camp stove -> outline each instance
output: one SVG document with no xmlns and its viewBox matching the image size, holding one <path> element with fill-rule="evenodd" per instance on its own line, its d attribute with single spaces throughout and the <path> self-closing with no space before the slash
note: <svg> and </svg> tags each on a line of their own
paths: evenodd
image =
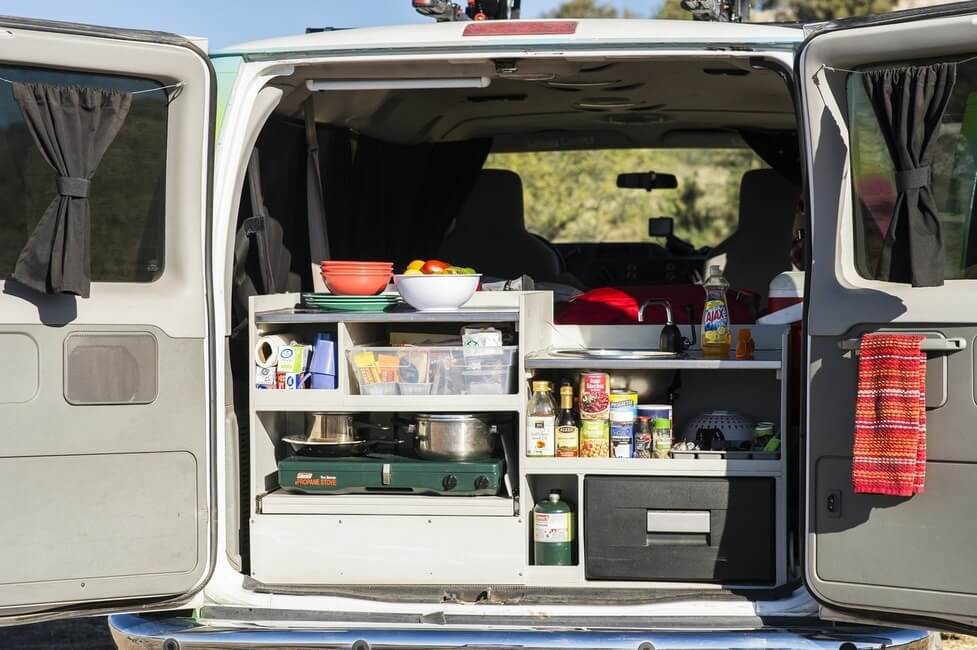
<svg viewBox="0 0 977 650">
<path fill-rule="evenodd" d="M 503 472 L 503 459 L 491 459 L 472 461 L 433 461 L 388 454 L 370 454 L 361 456 L 331 458 L 295 455 L 286 458 L 278 464 L 279 484 L 284 489 L 296 492 L 322 494 L 341 494 L 396 493 L 452 496 L 491 496 L 499 493 Z"/>
</svg>

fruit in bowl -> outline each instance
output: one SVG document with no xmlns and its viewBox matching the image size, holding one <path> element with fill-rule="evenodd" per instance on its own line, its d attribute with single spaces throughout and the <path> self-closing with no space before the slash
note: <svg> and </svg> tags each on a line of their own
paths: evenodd
<svg viewBox="0 0 977 650">
<path fill-rule="evenodd" d="M 419 311 L 451 311 L 459 308 L 469 301 L 477 290 L 481 276 L 471 268 L 454 266 L 438 260 L 415 260 L 409 264 L 404 273 L 394 276 L 394 283 L 404 301 Z"/>
<path fill-rule="evenodd" d="M 415 260 L 408 264 L 403 275 L 478 275 L 474 268 L 455 266 L 439 260 L 433 259 L 431 260 Z"/>
</svg>

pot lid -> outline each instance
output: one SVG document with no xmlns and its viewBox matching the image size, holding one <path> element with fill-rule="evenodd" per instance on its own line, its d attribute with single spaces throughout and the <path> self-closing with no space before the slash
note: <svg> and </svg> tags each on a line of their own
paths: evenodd
<svg viewBox="0 0 977 650">
<path fill-rule="evenodd" d="M 462 414 L 455 413 L 427 414 L 419 413 L 415 415 L 418 420 L 437 421 L 463 421 L 482 420 L 491 416 L 486 413 Z"/>
</svg>

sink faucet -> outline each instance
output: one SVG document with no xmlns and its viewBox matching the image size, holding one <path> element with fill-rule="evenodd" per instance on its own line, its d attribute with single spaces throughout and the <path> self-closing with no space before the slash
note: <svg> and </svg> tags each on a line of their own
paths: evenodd
<svg viewBox="0 0 977 650">
<path fill-rule="evenodd" d="M 672 324 L 673 322 L 670 301 L 663 299 L 650 299 L 642 303 L 638 311 L 638 323 L 644 323 L 644 312 L 647 307 L 656 306 L 660 306 L 665 309 L 666 317 L 666 324 Z"/>
<path fill-rule="evenodd" d="M 661 331 L 658 347 L 659 351 L 680 354 L 684 353 L 695 341 L 695 328 L 692 320 L 691 307 L 689 307 L 689 318 L 692 335 L 691 341 L 682 337 L 679 328 L 674 324 L 670 302 L 664 299 L 651 299 L 645 301 L 638 309 L 638 323 L 644 323 L 644 313 L 646 308 L 652 306 L 660 306 L 665 309 L 666 317 L 666 322 Z"/>
</svg>

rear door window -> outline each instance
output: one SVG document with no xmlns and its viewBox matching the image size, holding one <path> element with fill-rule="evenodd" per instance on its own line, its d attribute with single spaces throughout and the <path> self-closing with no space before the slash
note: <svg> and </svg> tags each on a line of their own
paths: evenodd
<svg viewBox="0 0 977 650">
<path fill-rule="evenodd" d="M 932 191 L 942 221 L 945 257 L 945 279 L 977 278 L 977 225 L 974 218 L 974 195 L 977 176 L 977 60 L 959 63 L 953 93 L 944 116 L 932 165 Z M 848 79 L 854 223 L 856 269 L 863 278 L 879 280 L 879 264 L 884 240 L 893 217 L 896 197 L 895 168 L 861 75 L 851 74 Z"/>
<path fill-rule="evenodd" d="M 91 238 L 91 272 L 93 282 L 152 282 L 162 275 L 164 264 L 164 201 L 168 100 L 166 92 L 138 92 L 161 88 L 157 81 L 130 77 L 50 70 L 38 68 L 0 66 L 0 77 L 6 81 L 36 82 L 59 85 L 99 87 L 133 92 L 132 105 L 124 125 L 103 158 L 93 179 L 89 201 L 92 221 Z M 44 160 L 26 125 L 20 108 L 14 99 L 11 84 L 0 82 L 0 200 L 0 280 L 11 276 L 20 253 L 41 216 L 55 195 L 55 172 Z"/>
</svg>

